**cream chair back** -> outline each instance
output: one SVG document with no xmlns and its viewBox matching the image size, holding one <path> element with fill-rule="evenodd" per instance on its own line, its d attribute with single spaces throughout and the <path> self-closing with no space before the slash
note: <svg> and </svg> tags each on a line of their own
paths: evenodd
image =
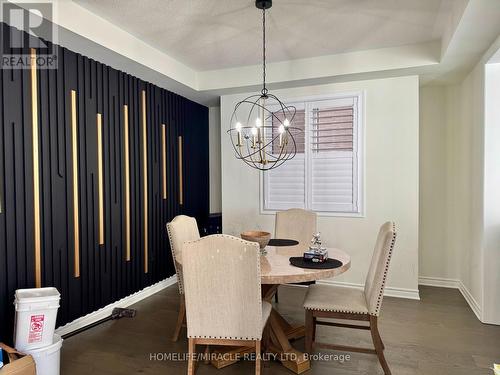
<svg viewBox="0 0 500 375">
<path fill-rule="evenodd" d="M 246 340 L 260 340 L 262 335 L 262 307 L 260 277 L 260 253 L 258 244 L 227 235 L 211 235 L 196 241 L 185 243 L 183 247 L 183 253 L 190 255 L 183 258 L 183 264 L 188 338 L 200 338 Z"/>
<path fill-rule="evenodd" d="M 184 215 L 177 215 L 171 222 L 167 223 L 167 231 L 173 258 L 178 281 L 178 286 L 180 294 L 183 294 L 183 276 L 182 267 L 180 263 L 182 254 L 181 255 L 182 246 L 185 242 L 197 240 L 200 238 L 198 226 L 195 218 Z"/>
<path fill-rule="evenodd" d="M 293 208 L 285 211 L 276 212 L 275 225 L 275 238 L 292 239 L 298 241 L 301 247 L 308 247 L 313 236 L 317 231 L 317 216 L 314 212 L 302 209 Z"/>
<path fill-rule="evenodd" d="M 391 258 L 396 238 L 395 224 L 392 222 L 387 222 L 381 226 L 377 239 L 365 285 L 365 296 L 368 308 L 369 314 L 376 316 L 379 315 L 382 303 L 385 285 Z"/>
</svg>

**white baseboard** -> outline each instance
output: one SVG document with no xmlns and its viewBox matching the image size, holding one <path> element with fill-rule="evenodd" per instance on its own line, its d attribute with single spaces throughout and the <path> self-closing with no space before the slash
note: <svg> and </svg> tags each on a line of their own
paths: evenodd
<svg viewBox="0 0 500 375">
<path fill-rule="evenodd" d="M 419 285 L 428 286 L 439 287 L 448 288 L 459 289 L 460 284 L 460 280 L 456 279 L 452 279 L 435 277 L 426 277 L 420 276 L 419 279 Z"/>
<path fill-rule="evenodd" d="M 420 300 L 419 292 L 417 288 L 417 290 L 401 288 L 390 287 L 386 287 L 384 292 L 384 296 L 416 300 Z M 347 287 L 359 289 L 363 289 L 365 285 L 361 284 L 344 282 L 332 280 L 321 280 L 316 282 L 319 284 L 326 284 L 338 286 L 343 287 Z"/>
<path fill-rule="evenodd" d="M 118 307 L 122 308 L 130 306 L 174 284 L 177 282 L 177 276 L 175 275 L 168 278 L 121 299 L 98 310 L 88 314 L 64 325 L 65 326 L 58 327 L 55 332 L 62 336 L 77 330 L 110 316 L 113 309 Z"/>
<path fill-rule="evenodd" d="M 435 277 L 424 277 L 422 275 L 419 279 L 419 285 L 428 286 L 450 288 L 457 289 L 459 290 L 470 307 L 479 320 L 482 321 L 482 313 L 481 308 L 470 292 L 462 282 L 461 280 Z"/>
<path fill-rule="evenodd" d="M 480 305 L 477 302 L 473 297 L 469 290 L 468 290 L 462 282 L 460 282 L 459 289 L 461 293 L 469 305 L 472 310 L 480 321 L 482 321 L 482 313 Z"/>
</svg>

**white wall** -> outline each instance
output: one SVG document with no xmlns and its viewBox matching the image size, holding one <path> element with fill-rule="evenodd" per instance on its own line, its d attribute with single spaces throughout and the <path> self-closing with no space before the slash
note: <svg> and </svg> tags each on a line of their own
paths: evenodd
<svg viewBox="0 0 500 375">
<path fill-rule="evenodd" d="M 419 251 L 420 279 L 423 284 L 444 285 L 459 287 L 477 315 L 481 317 L 482 291 L 482 252 L 481 248 L 482 228 L 482 195 L 483 179 L 482 174 L 483 156 L 483 100 L 482 69 L 479 65 L 459 85 L 422 87 L 420 91 L 420 247 Z"/>
<path fill-rule="evenodd" d="M 452 145 L 450 165 L 451 171 L 449 186 L 449 194 L 452 199 L 451 206 L 451 218 L 450 225 L 453 229 L 450 240 L 450 246 L 457 249 L 460 261 L 460 280 L 480 308 L 482 304 L 482 255 L 483 199 L 484 105 L 484 65 L 480 64 L 474 69 L 460 85 L 450 88 L 449 99 L 450 126 L 452 130 L 450 141 Z"/>
<path fill-rule="evenodd" d="M 480 315 L 482 299 L 482 267 L 481 258 L 482 214 L 482 154 L 483 150 L 482 121 L 482 70 L 477 66 L 461 84 L 449 86 L 422 87 L 420 91 L 420 240 L 419 260 L 421 279 L 432 280 L 462 287 L 476 312 Z"/>
<path fill-rule="evenodd" d="M 209 175 L 210 197 L 210 213 L 220 213 L 222 208 L 221 198 L 221 149 L 220 145 L 221 139 L 220 112 L 220 107 L 209 107 Z"/>
<path fill-rule="evenodd" d="M 338 280 L 358 284 L 364 283 L 379 225 L 388 220 L 394 220 L 398 228 L 398 238 L 388 282 L 389 287 L 416 293 L 418 280 L 419 158 L 419 117 L 418 76 L 402 77 L 279 90 L 272 93 L 283 99 L 313 95 L 342 93 L 364 90 L 366 94 L 365 109 L 365 144 L 366 218 L 319 217 L 318 224 L 327 246 L 345 249 L 352 257 L 352 269 Z M 259 172 L 248 167 L 234 157 L 230 141 L 226 132 L 234 105 L 248 94 L 222 96 L 221 101 L 222 193 L 223 229 L 225 233 L 237 235 L 243 230 L 256 229 L 274 230 L 274 216 L 259 214 Z"/>
<path fill-rule="evenodd" d="M 484 167 L 484 225 L 483 260 L 484 265 L 483 274 L 483 283 L 484 287 L 483 298 L 483 322 L 500 324 L 500 224 L 500 63 L 486 65 L 485 110 L 486 115 L 485 122 L 484 146 L 485 150 Z"/>
<path fill-rule="evenodd" d="M 499 197 L 500 185 L 499 167 L 500 157 L 499 95 L 500 70 L 497 66 L 488 64 L 491 58 L 500 48 L 500 36 L 459 86 L 453 86 L 447 90 L 448 101 L 447 116 L 451 133 L 448 140 L 449 154 L 449 168 L 448 193 L 451 198 L 449 210 L 451 234 L 448 246 L 456 251 L 460 260 L 459 269 L 459 278 L 466 292 L 464 294 L 474 311 L 483 322 L 500 324 L 499 299 L 500 278 L 499 274 L 500 264 L 499 250 L 500 238 L 500 201 Z"/>
<path fill-rule="evenodd" d="M 419 203 L 420 209 L 419 244 L 419 276 L 428 279 L 458 279 L 459 274 L 457 253 L 452 247 L 448 246 L 449 236 L 449 209 L 452 203 L 449 198 L 448 191 L 449 158 L 448 154 L 449 150 L 447 141 L 452 131 L 448 128 L 447 105 L 447 89 L 443 86 L 434 86 L 420 88 L 420 198 Z"/>
<path fill-rule="evenodd" d="M 500 324 L 499 298 L 500 282 L 500 258 L 498 254 L 500 243 L 500 178 L 499 169 L 500 155 L 500 64 L 488 64 L 491 58 L 500 48 L 499 37 L 479 62 L 460 84 L 444 87 L 421 88 L 421 171 L 421 230 L 420 269 L 422 278 L 440 280 L 459 287 L 478 318 L 484 322 Z"/>
</svg>

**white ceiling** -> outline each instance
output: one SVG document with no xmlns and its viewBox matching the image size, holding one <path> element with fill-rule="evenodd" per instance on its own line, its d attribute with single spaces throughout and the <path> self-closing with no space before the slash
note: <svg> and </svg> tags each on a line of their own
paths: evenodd
<svg viewBox="0 0 500 375">
<path fill-rule="evenodd" d="M 423 43 L 442 39 L 454 0 L 274 0 L 272 9 L 268 13 L 268 58 L 270 62 L 300 59 L 349 52 Z M 259 64 L 261 60 L 261 12 L 254 7 L 254 0 L 72 0 L 93 13 L 109 21 L 134 36 L 195 70 L 202 71 Z"/>
<path fill-rule="evenodd" d="M 268 42 L 268 88 L 275 89 L 417 74 L 421 85 L 459 84 L 485 54 L 489 56 L 500 43 L 500 0 L 301 0 L 308 5 L 304 6 L 297 0 L 274 0 Z M 220 95 L 261 89 L 261 72 L 260 17 L 251 0 L 52 0 L 56 6 L 50 20 L 59 26 L 56 43 L 206 105 L 217 105 Z"/>
</svg>

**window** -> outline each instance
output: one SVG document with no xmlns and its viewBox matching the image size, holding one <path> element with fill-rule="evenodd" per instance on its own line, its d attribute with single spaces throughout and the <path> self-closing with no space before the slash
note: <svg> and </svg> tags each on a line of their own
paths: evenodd
<svg viewBox="0 0 500 375">
<path fill-rule="evenodd" d="M 362 95 L 358 95 L 291 101 L 286 103 L 297 107 L 296 116 L 292 125 L 303 130 L 297 138 L 297 155 L 278 168 L 262 173 L 262 211 L 274 211 L 292 208 L 304 208 L 328 215 L 358 215 L 362 213 L 362 115 Z"/>
</svg>

